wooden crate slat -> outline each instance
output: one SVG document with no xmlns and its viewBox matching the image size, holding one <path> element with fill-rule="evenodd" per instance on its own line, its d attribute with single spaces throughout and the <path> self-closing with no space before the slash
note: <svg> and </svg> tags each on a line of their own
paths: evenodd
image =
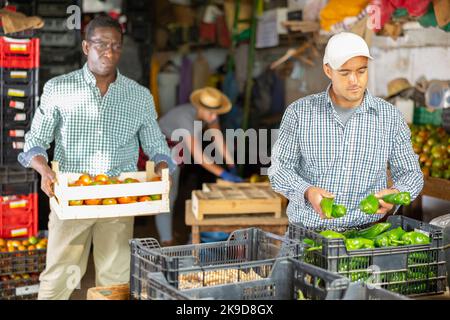
<svg viewBox="0 0 450 320">
<path fill-rule="evenodd" d="M 214 191 L 208 192 L 197 190 L 192 191 L 192 210 L 197 219 L 202 220 L 205 215 L 222 215 L 255 214 L 268 213 L 272 214 L 276 217 L 280 217 L 282 210 L 282 202 L 280 197 L 276 195 L 266 194 L 255 189 L 256 193 L 248 192 L 244 192 L 237 190 L 220 193 L 219 191 Z M 211 194 L 216 195 L 223 194 L 223 198 L 213 198 L 209 197 Z"/>
<path fill-rule="evenodd" d="M 52 164 L 57 177 L 57 182 L 54 187 L 55 197 L 50 198 L 50 206 L 61 220 L 122 217 L 148 215 L 152 215 L 170 211 L 169 204 L 169 198 L 170 186 L 168 169 L 163 169 L 162 174 L 162 181 L 143 182 L 128 184 L 106 185 L 79 187 L 69 187 L 68 184 L 71 180 L 77 179 L 81 174 L 71 173 L 63 173 L 59 172 L 59 166 L 56 162 Z M 161 194 L 161 200 L 125 204 L 109 205 L 101 205 L 91 206 L 87 205 L 77 206 L 69 206 L 69 200 L 101 199 L 108 198 L 116 198 L 126 196 L 132 196 L 151 195 L 154 194 Z M 153 178 L 156 174 L 147 172 L 128 172 L 120 174 L 120 179 L 126 177 L 135 178 L 141 181 L 145 181 Z M 154 167 L 150 164 L 147 169 Z"/>
</svg>

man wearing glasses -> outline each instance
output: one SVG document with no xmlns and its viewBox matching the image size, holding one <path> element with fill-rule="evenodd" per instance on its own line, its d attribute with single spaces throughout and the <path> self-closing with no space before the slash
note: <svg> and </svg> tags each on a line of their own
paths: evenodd
<svg viewBox="0 0 450 320">
<path fill-rule="evenodd" d="M 55 152 L 54 159 L 58 161 L 62 172 L 85 172 L 93 175 L 104 173 L 110 176 L 117 176 L 122 172 L 137 171 L 139 143 L 150 159 L 156 163 L 156 173 L 161 174 L 161 169 L 169 167 L 171 173 L 176 168 L 170 157 L 170 151 L 157 123 L 153 100 L 149 90 L 122 75 L 117 69 L 122 47 L 122 31 L 118 22 L 107 16 L 99 16 L 91 21 L 86 28 L 82 49 L 87 58 L 87 62 L 82 69 L 51 79 L 46 83 L 39 107 L 35 114 L 30 131 L 26 135 L 24 152 L 20 154 L 18 160 L 23 166 L 34 168 L 42 177 L 41 189 L 50 197 L 54 196 L 52 187 L 55 180 L 55 174 L 48 165 L 48 158 L 46 150 L 55 139 Z M 133 235 L 133 217 L 105 219 L 61 220 L 51 211 L 49 218 L 49 232 L 46 267 L 40 278 L 39 299 L 68 299 L 85 272 L 92 242 L 96 274 L 96 286 L 104 286 L 129 282 L 130 254 L 128 241 Z"/>
</svg>

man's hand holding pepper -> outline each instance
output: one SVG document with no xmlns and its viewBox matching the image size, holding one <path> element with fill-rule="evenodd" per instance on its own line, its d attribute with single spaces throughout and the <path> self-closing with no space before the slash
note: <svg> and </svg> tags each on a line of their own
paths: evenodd
<svg viewBox="0 0 450 320">
<path fill-rule="evenodd" d="M 381 199 L 386 195 L 400 192 L 396 189 L 384 189 L 375 194 L 375 197 L 379 199 L 379 208 L 377 212 L 375 213 L 380 214 L 386 214 L 393 209 L 394 205 L 386 202 Z"/>
<path fill-rule="evenodd" d="M 305 195 L 305 197 L 311 204 L 316 213 L 318 213 L 322 219 L 326 219 L 325 215 L 322 211 L 320 204 L 323 198 L 334 198 L 335 196 L 331 193 L 325 190 L 318 187 L 310 187 L 306 190 Z"/>
</svg>

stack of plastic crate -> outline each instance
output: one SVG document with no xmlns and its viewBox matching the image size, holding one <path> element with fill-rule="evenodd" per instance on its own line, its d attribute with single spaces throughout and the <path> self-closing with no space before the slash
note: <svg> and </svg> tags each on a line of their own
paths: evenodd
<svg viewBox="0 0 450 320">
<path fill-rule="evenodd" d="M 37 176 L 32 170 L 23 168 L 17 161 L 18 154 L 23 151 L 25 133 L 31 128 L 31 121 L 38 102 L 38 77 L 40 50 L 40 40 L 34 36 L 33 29 L 5 35 L 1 29 L 0 44 L 0 187 L 0 238 L 9 238 L 33 236 L 38 233 L 37 202 Z"/>
<path fill-rule="evenodd" d="M 36 3 L 36 14 L 44 20 L 44 26 L 40 31 L 40 36 L 42 53 L 41 57 L 41 71 L 40 82 L 41 80 L 40 92 L 47 81 L 52 78 L 81 68 L 81 31 L 75 17 L 71 17 L 68 9 L 74 6 L 81 8 L 81 1 L 73 0 L 43 0 Z"/>
</svg>

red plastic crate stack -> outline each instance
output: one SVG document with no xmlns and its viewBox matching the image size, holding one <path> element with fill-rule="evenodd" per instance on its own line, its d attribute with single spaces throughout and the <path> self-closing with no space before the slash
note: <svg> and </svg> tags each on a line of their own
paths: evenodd
<svg viewBox="0 0 450 320">
<path fill-rule="evenodd" d="M 34 69 L 39 67 L 40 45 L 39 38 L 21 39 L 7 38 L 9 37 L 2 36 L 0 39 L 0 68 Z"/>
<path fill-rule="evenodd" d="M 17 157 L 19 153 L 23 151 L 25 134 L 29 129 L 31 125 L 31 119 L 37 106 L 39 58 L 40 52 L 39 45 L 40 43 L 38 38 L 19 39 L 2 36 L 0 38 L 0 80 L 1 110 L 0 114 L 1 140 L 0 146 L 1 152 L 0 165 L 17 165 Z"/>
<path fill-rule="evenodd" d="M 7 196 L 0 197 L 0 238 L 12 238 L 36 235 L 38 231 L 38 193 L 30 193 L 30 194 Z"/>
</svg>

